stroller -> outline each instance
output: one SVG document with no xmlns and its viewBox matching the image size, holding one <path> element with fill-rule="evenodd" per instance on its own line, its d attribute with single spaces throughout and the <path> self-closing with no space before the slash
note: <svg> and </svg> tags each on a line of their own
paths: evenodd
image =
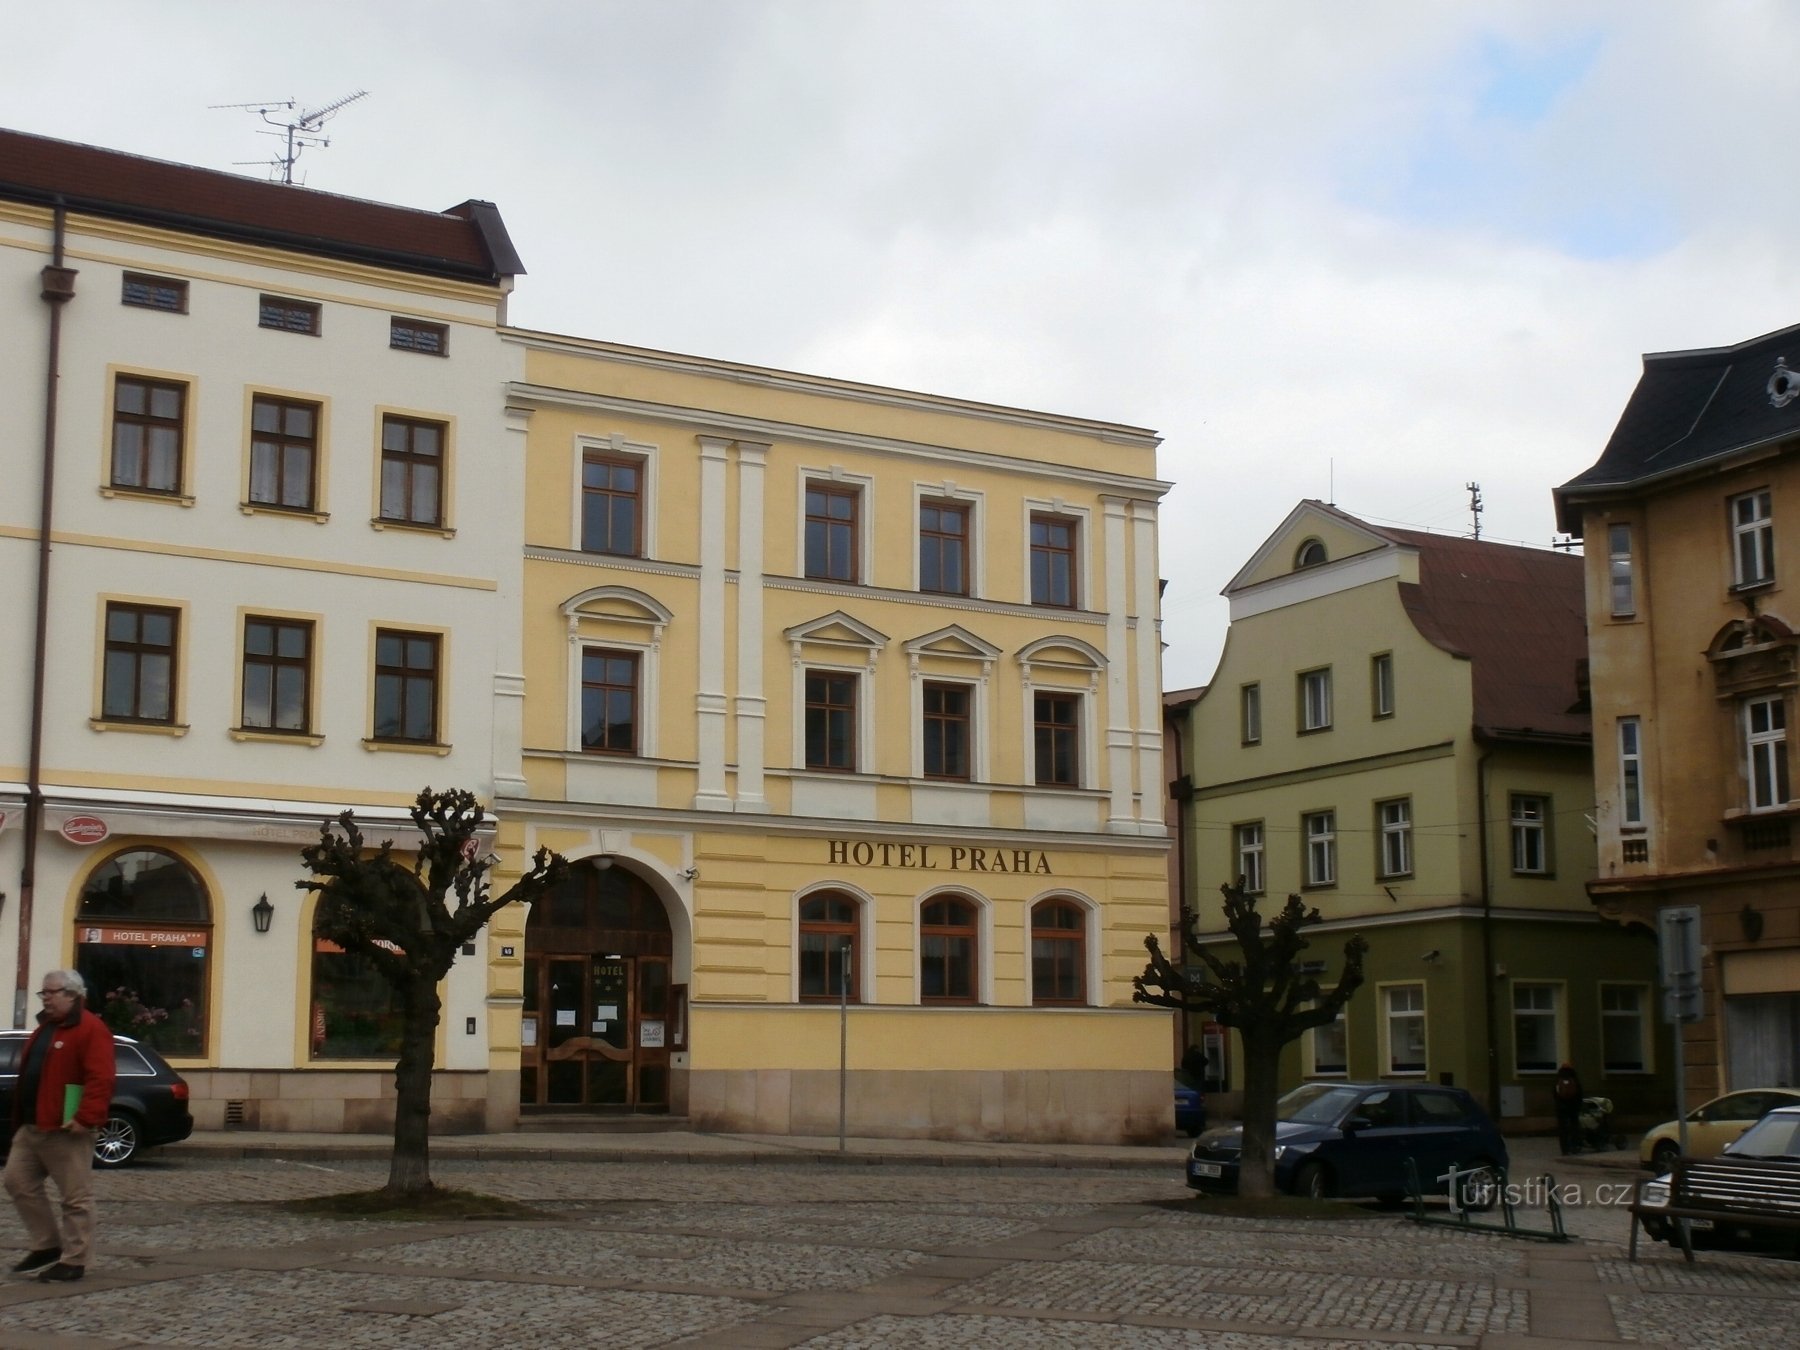
<svg viewBox="0 0 1800 1350">
<path fill-rule="evenodd" d="M 1616 1150 L 1626 1148 L 1627 1141 L 1624 1135 L 1612 1131 L 1610 1120 L 1614 1105 L 1610 1098 L 1599 1096 L 1584 1096 L 1578 1118 L 1580 1144 L 1583 1148 L 1598 1151 Z"/>
</svg>

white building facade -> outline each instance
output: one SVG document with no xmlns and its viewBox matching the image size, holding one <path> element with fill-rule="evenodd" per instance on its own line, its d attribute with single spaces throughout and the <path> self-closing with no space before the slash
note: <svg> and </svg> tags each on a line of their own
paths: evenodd
<svg viewBox="0 0 1800 1350">
<path fill-rule="evenodd" d="M 474 201 L 440 214 L 379 205 L 0 131 L 0 300 L 12 356 L 0 365 L 0 442 L 9 490 L 0 496 L 0 546 L 12 643 L 0 664 L 0 950 L 11 976 L 10 1025 L 24 1025 L 39 971 L 69 965 L 89 977 L 93 1007 L 160 1048 L 191 1082 L 199 1127 L 377 1129 L 391 1118 L 392 1019 L 384 987 L 312 933 L 312 898 L 293 885 L 322 819 L 352 809 L 373 841 L 410 834 L 406 808 L 423 785 L 470 787 L 487 799 L 518 786 L 520 447 L 500 396 L 520 358 L 496 336 L 518 263 L 495 209 Z M 486 993 L 481 960 L 466 960 L 448 980 L 436 1103 L 446 1125 L 477 1129 L 486 1121 Z"/>
</svg>

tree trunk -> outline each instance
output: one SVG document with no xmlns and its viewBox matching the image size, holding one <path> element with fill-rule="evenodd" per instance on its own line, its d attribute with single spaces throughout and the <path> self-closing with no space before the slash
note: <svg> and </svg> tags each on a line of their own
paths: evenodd
<svg viewBox="0 0 1800 1350">
<path fill-rule="evenodd" d="M 405 992 L 405 1023 L 395 1077 L 397 1098 L 393 1148 L 386 1191 L 399 1195 L 419 1194 L 432 1188 L 429 1170 L 429 1115 L 435 1052 L 435 1036 L 441 1008 L 436 981 L 422 975 L 415 977 Z"/>
<path fill-rule="evenodd" d="M 1279 1060 L 1282 1043 L 1262 1027 L 1240 1027 L 1244 1061 L 1244 1079 L 1242 1137 L 1238 1190 L 1240 1196 L 1261 1198 L 1274 1195 L 1275 1107 L 1278 1095 Z"/>
</svg>

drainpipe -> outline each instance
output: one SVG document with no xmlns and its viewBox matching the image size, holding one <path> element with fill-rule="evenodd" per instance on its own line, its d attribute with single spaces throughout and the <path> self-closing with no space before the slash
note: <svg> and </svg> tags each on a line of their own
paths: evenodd
<svg viewBox="0 0 1800 1350">
<path fill-rule="evenodd" d="M 41 297 L 48 306 L 46 377 L 43 422 L 44 427 L 38 540 L 31 708 L 18 921 L 16 982 L 12 1026 L 26 1026 L 37 849 L 43 821 L 44 807 L 41 779 L 50 582 L 52 515 L 63 306 L 74 297 L 76 271 L 65 266 L 66 208 L 60 195 L 54 205 L 52 262 L 41 271 Z"/>
<path fill-rule="evenodd" d="M 1489 1112 L 1498 1120 L 1499 1116 L 1499 1067 L 1497 1053 L 1495 1006 L 1495 966 L 1488 827 L 1488 764 L 1493 752 L 1485 750 L 1478 759 L 1478 839 L 1483 977 L 1481 983 L 1484 1004 L 1487 1050 L 1486 1076 Z"/>
</svg>

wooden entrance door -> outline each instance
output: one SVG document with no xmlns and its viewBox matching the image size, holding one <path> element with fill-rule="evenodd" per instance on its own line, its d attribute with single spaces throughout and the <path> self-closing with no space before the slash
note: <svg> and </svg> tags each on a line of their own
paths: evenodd
<svg viewBox="0 0 1800 1350">
<path fill-rule="evenodd" d="M 667 1111 L 669 1096 L 669 983 L 671 936 L 662 903 L 643 881 L 621 867 L 599 868 L 590 863 L 576 866 L 567 884 L 535 906 L 527 924 L 520 1099 L 525 1108 Z"/>
</svg>

